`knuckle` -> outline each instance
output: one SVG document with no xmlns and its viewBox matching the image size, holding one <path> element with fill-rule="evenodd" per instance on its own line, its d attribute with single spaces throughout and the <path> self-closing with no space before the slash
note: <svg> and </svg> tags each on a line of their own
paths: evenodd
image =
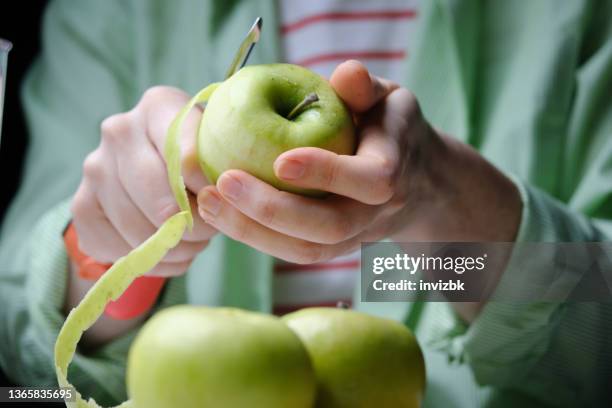
<svg viewBox="0 0 612 408">
<path fill-rule="evenodd" d="M 125 140 L 132 134 L 132 115 L 129 113 L 119 113 L 111 116 L 103 120 L 100 126 L 100 129 L 102 141 L 111 145 L 115 145 Z"/>
<path fill-rule="evenodd" d="M 396 96 L 401 98 L 409 104 L 412 105 L 416 105 L 417 100 L 416 97 L 411 91 L 404 87 L 399 87 L 393 92 L 397 95 Z"/>
<path fill-rule="evenodd" d="M 115 114 L 107 117 L 100 123 L 100 131 L 102 135 L 104 135 L 113 132 L 119 119 L 119 114 Z"/>
<path fill-rule="evenodd" d="M 401 106 L 403 107 L 404 113 L 406 116 L 407 120 L 420 116 L 420 107 L 418 101 L 416 97 L 412 92 L 405 88 L 398 88 L 395 92 L 397 98 L 399 98 L 402 103 Z"/>
<path fill-rule="evenodd" d="M 376 199 L 374 204 L 383 204 L 391 200 L 394 194 L 394 190 L 393 186 L 385 183 L 380 183 L 375 187 L 376 191 L 373 195 Z"/>
<path fill-rule="evenodd" d="M 96 150 L 87 156 L 83 163 L 83 174 L 84 178 L 93 181 L 101 180 L 104 175 L 104 171 L 103 160 L 101 160 L 101 154 L 99 150 Z"/>
<path fill-rule="evenodd" d="M 169 92 L 173 92 L 174 88 L 166 86 L 161 85 L 157 85 L 149 88 L 143 93 L 141 101 L 145 103 L 154 101 L 158 101 L 163 98 L 167 96 Z"/>
<path fill-rule="evenodd" d="M 142 108 L 146 111 L 151 107 L 175 97 L 180 94 L 183 95 L 183 93 L 179 89 L 168 86 L 158 85 L 149 88 L 144 92 L 140 100 L 137 105 L 138 109 Z"/>
<path fill-rule="evenodd" d="M 377 198 L 376 202 L 383 203 L 389 201 L 393 197 L 395 190 L 395 181 L 396 165 L 390 159 L 382 159 L 379 167 L 380 171 L 377 179 L 378 181 L 375 185 L 375 190 L 373 196 Z"/>
</svg>

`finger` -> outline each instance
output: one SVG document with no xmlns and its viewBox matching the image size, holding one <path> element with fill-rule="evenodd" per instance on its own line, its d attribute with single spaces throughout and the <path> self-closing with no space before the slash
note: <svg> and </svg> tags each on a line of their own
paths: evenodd
<svg viewBox="0 0 612 408">
<path fill-rule="evenodd" d="M 110 219 L 100 203 L 97 195 L 89 191 L 87 185 L 82 185 L 75 195 L 73 209 L 75 227 L 79 238 L 79 246 L 82 252 L 101 262 L 106 263 L 114 262 L 120 257 L 125 255 L 149 237 L 145 237 L 139 242 L 130 243 L 125 239 L 126 231 L 120 232 Z M 176 263 L 190 261 L 200 252 L 204 249 L 208 241 L 191 242 L 181 241 L 175 248 L 171 249 L 164 258 L 164 262 Z M 134 226 L 130 224 L 126 226 L 128 230 Z"/>
<path fill-rule="evenodd" d="M 203 251 L 208 244 L 208 241 L 192 242 L 182 240 L 177 246 L 176 246 L 169 251 L 163 259 L 163 262 L 169 262 L 173 263 L 190 261 L 196 257 L 199 253 Z"/>
<path fill-rule="evenodd" d="M 218 231 L 211 225 L 205 222 L 201 217 L 197 216 L 198 210 L 197 197 L 189 192 L 188 196 L 191 209 L 191 212 L 194 216 L 194 228 L 190 231 L 186 229 L 183 239 L 187 241 L 192 241 L 196 242 L 203 241 L 207 241 L 211 239 Z"/>
<path fill-rule="evenodd" d="M 380 137 L 373 134 L 371 139 L 363 141 L 356 156 L 340 155 L 320 148 L 297 148 L 281 154 L 274 163 L 274 170 L 277 177 L 299 187 L 321 190 L 351 198 L 365 204 L 372 205 L 384 204 L 392 198 L 393 190 L 394 170 L 396 166 L 395 153 L 390 153 L 388 158 L 384 158 L 382 152 L 388 149 L 381 146 L 377 146 L 385 143 Z M 372 155 L 368 152 L 377 149 Z"/>
<path fill-rule="evenodd" d="M 115 229 L 132 248 L 136 248 L 155 233 L 157 229 L 146 217 L 135 204 L 119 180 L 118 174 L 118 168 L 110 164 L 105 167 L 106 174 L 104 177 L 105 181 L 98 190 L 96 195 L 102 209 Z M 174 248 L 169 251 L 164 258 L 164 262 L 169 262 L 173 263 L 190 261 L 205 247 L 210 236 L 211 227 L 206 225 L 204 221 L 200 219 L 201 231 L 191 236 L 203 235 L 202 239 L 192 242 L 183 240 Z M 169 207 L 172 211 L 167 214 L 167 218 L 178 210 L 175 205 Z M 208 231 L 208 234 L 204 234 L 204 230 Z"/>
<path fill-rule="evenodd" d="M 409 160 L 406 154 L 399 155 L 408 149 L 411 141 L 410 135 L 427 135 L 427 130 L 415 127 L 427 127 L 427 123 L 422 120 L 416 99 L 409 91 L 399 87 L 388 95 L 384 104 L 380 104 L 365 115 L 360 132 L 361 140 L 355 156 L 341 155 L 318 148 L 300 148 L 291 150 L 280 155 L 273 164 L 277 177 L 300 187 L 324 190 L 356 199 L 367 204 L 382 204 L 390 200 L 394 194 L 395 184 L 401 160 Z"/>
<path fill-rule="evenodd" d="M 72 211 L 74 216 L 73 220 L 79 240 L 79 247 L 82 252 L 102 263 L 111 263 L 130 252 L 133 248 L 141 243 L 130 244 L 107 217 L 95 194 L 88 188 L 86 183 L 82 183 L 74 197 Z M 196 255 L 204 249 L 209 241 L 192 242 L 182 241 L 163 258 L 165 263 L 179 263 L 191 261 Z"/>
<path fill-rule="evenodd" d="M 101 208 L 94 193 L 89 188 L 86 183 L 82 182 L 73 199 L 71 210 L 73 217 L 73 223 L 77 233 L 78 239 L 78 244 L 80 251 L 101 263 L 111 263 L 122 256 L 126 255 L 131 249 L 131 247 L 116 230 L 107 218 Z"/>
<path fill-rule="evenodd" d="M 146 133 L 159 153 L 163 155 L 167 132 L 171 122 L 182 108 L 190 99 L 189 95 L 176 88 L 158 86 L 150 89 L 146 92 L 139 104 L 143 104 L 144 117 Z M 186 187 L 192 192 L 196 193 L 208 183 L 198 163 L 196 146 L 198 131 L 202 113 L 202 109 L 196 105 L 187 116 L 181 128 L 180 143 L 181 143 L 182 171 Z"/>
<path fill-rule="evenodd" d="M 158 94 L 166 95 L 169 93 L 180 98 L 181 92 L 172 88 L 153 88 L 143 98 L 139 104 L 141 108 L 107 118 L 102 124 L 103 146 L 111 151 L 117 162 L 117 172 L 119 180 L 130 198 L 156 228 L 159 228 L 166 219 L 178 211 L 178 207 L 167 180 L 166 166 L 156 147 L 153 142 L 146 134 L 142 117 L 142 104 L 155 105 L 152 99 L 159 100 Z M 196 218 L 194 228 L 184 236 L 184 240 L 198 242 L 209 239 L 214 234 L 214 230 L 201 219 Z M 190 196 L 192 209 L 196 209 L 195 196 Z"/>
<path fill-rule="evenodd" d="M 104 164 L 101 174 L 101 179 L 97 184 L 95 194 L 102 210 L 115 229 L 133 249 L 156 232 L 156 228 L 134 203 L 121 183 L 117 173 L 117 164 L 113 154 L 103 154 L 103 157 L 112 162 Z M 102 152 L 106 151 L 108 147 L 102 144 Z"/>
<path fill-rule="evenodd" d="M 342 242 L 355 236 L 374 222 L 380 207 L 365 205 L 354 200 L 336 196 L 324 200 L 308 198 L 294 194 L 281 191 L 243 171 L 237 170 L 231 170 L 222 174 L 217 182 L 217 188 L 223 198 L 244 214 L 266 227 L 286 235 L 317 243 L 332 244 Z"/>
<path fill-rule="evenodd" d="M 135 248 L 141 244 L 155 233 L 156 229 L 132 202 L 129 197 L 121 187 L 107 185 L 102 188 L 97 196 L 102 210 L 107 216 L 110 223 L 118 233 L 130 246 L 129 250 Z M 206 245 L 207 241 L 194 241 L 192 242 L 183 240 L 175 247 L 169 251 L 163 259 L 166 262 L 184 262 L 193 259 Z"/>
<path fill-rule="evenodd" d="M 354 60 L 349 60 L 340 64 L 334 71 L 330 79 L 330 83 L 337 93 L 354 113 L 362 113 L 370 109 L 392 91 L 400 86 L 389 80 L 372 75 L 361 62 Z"/>
<path fill-rule="evenodd" d="M 150 139 L 146 137 L 144 126 L 140 117 L 138 108 L 129 112 L 115 115 L 104 120 L 101 126 L 102 139 L 100 151 L 107 153 L 100 166 L 104 172 L 105 182 L 114 177 L 119 180 L 119 186 L 113 186 L 117 188 L 122 187 L 128 197 L 153 225 L 149 231 L 158 227 L 170 216 L 178 211 L 177 207 L 167 180 L 165 164 Z M 113 159 L 116 169 L 107 168 L 109 158 Z"/>
<path fill-rule="evenodd" d="M 145 274 L 145 276 L 152 276 L 165 277 L 169 278 L 183 275 L 187 270 L 191 263 L 191 261 L 187 261 L 185 262 L 162 262 L 155 266 L 155 268 Z"/>
<path fill-rule="evenodd" d="M 200 205 L 200 215 L 217 229 L 233 239 L 244 243 L 256 249 L 286 261 L 302 264 L 314 263 L 333 258 L 353 248 L 355 241 L 347 241 L 333 245 L 327 245 L 316 243 L 285 235 L 264 226 L 243 214 L 224 199 L 214 186 L 208 186 L 198 193 L 198 201 Z"/>
<path fill-rule="evenodd" d="M 176 213 L 179 209 L 168 182 L 165 163 L 149 140 L 145 139 L 140 145 L 134 144 L 128 145 L 121 149 L 115 149 L 115 157 L 117 158 L 118 178 L 130 198 L 143 213 L 155 228 L 159 228 L 170 216 Z M 202 220 L 197 217 L 194 220 L 194 228 L 185 234 L 183 240 L 197 242 L 210 239 L 214 234 L 214 230 Z M 195 197 L 190 195 L 192 210 L 196 210 Z"/>
</svg>

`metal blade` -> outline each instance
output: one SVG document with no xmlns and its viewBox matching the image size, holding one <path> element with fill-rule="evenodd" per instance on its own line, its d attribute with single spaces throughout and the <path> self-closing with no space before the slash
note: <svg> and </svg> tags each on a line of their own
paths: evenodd
<svg viewBox="0 0 612 408">
<path fill-rule="evenodd" d="M 225 76 L 226 79 L 230 77 L 246 64 L 252 50 L 260 37 L 263 21 L 261 17 L 257 17 L 255 21 L 239 48 Z"/>
</svg>

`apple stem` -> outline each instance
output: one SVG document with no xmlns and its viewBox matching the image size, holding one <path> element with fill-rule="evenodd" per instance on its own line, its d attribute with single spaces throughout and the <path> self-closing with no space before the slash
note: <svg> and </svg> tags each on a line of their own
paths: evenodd
<svg viewBox="0 0 612 408">
<path fill-rule="evenodd" d="M 287 120 L 291 120 L 299 113 L 300 113 L 307 107 L 313 103 L 319 100 L 319 98 L 317 94 L 313 92 L 309 94 L 296 106 L 295 106 L 287 116 Z"/>
</svg>

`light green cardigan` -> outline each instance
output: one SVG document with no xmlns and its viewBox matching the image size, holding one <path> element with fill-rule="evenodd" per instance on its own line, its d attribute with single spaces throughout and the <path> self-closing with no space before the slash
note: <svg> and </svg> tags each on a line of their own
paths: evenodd
<svg viewBox="0 0 612 408">
<path fill-rule="evenodd" d="M 30 71 L 22 93 L 31 135 L 24 180 L 3 225 L 0 249 L 0 366 L 15 380 L 28 385 L 54 384 L 53 343 L 64 318 L 60 310 L 64 299 L 67 260 L 60 234 L 70 216 L 67 203 L 80 181 L 82 160 L 99 142 L 99 122 L 108 115 L 130 109 L 148 86 L 166 83 L 193 93 L 208 83 L 221 79 L 243 34 L 258 14 L 264 17 L 263 37 L 252 57 L 251 64 L 281 61 L 276 4 L 272 0 L 226 1 L 198 0 L 84 0 L 52 2 L 44 20 L 43 53 Z M 404 84 L 415 92 L 430 122 L 475 147 L 517 182 L 525 205 L 517 241 L 600 241 L 612 238 L 612 3 L 568 0 L 487 1 L 436 0 L 423 2 L 418 40 L 410 59 Z M 608 400 L 612 373 L 612 305 L 595 303 L 489 303 L 470 327 L 461 326 L 445 303 L 361 303 L 356 291 L 355 308 L 405 321 L 415 330 L 425 350 L 428 374 L 426 406 L 453 407 L 540 405 L 583 406 Z M 269 312 L 271 258 L 225 237 L 217 237 L 196 260 L 187 275 L 170 281 L 158 307 L 181 303 L 235 306 Z M 77 354 L 69 376 L 83 393 L 108 404 L 125 398 L 124 375 L 126 355 L 133 332 L 90 354 Z M 511 263 L 500 285 L 505 286 L 515 273 L 528 272 L 558 284 L 560 292 L 569 294 L 574 286 L 548 268 L 517 272 Z"/>
</svg>

